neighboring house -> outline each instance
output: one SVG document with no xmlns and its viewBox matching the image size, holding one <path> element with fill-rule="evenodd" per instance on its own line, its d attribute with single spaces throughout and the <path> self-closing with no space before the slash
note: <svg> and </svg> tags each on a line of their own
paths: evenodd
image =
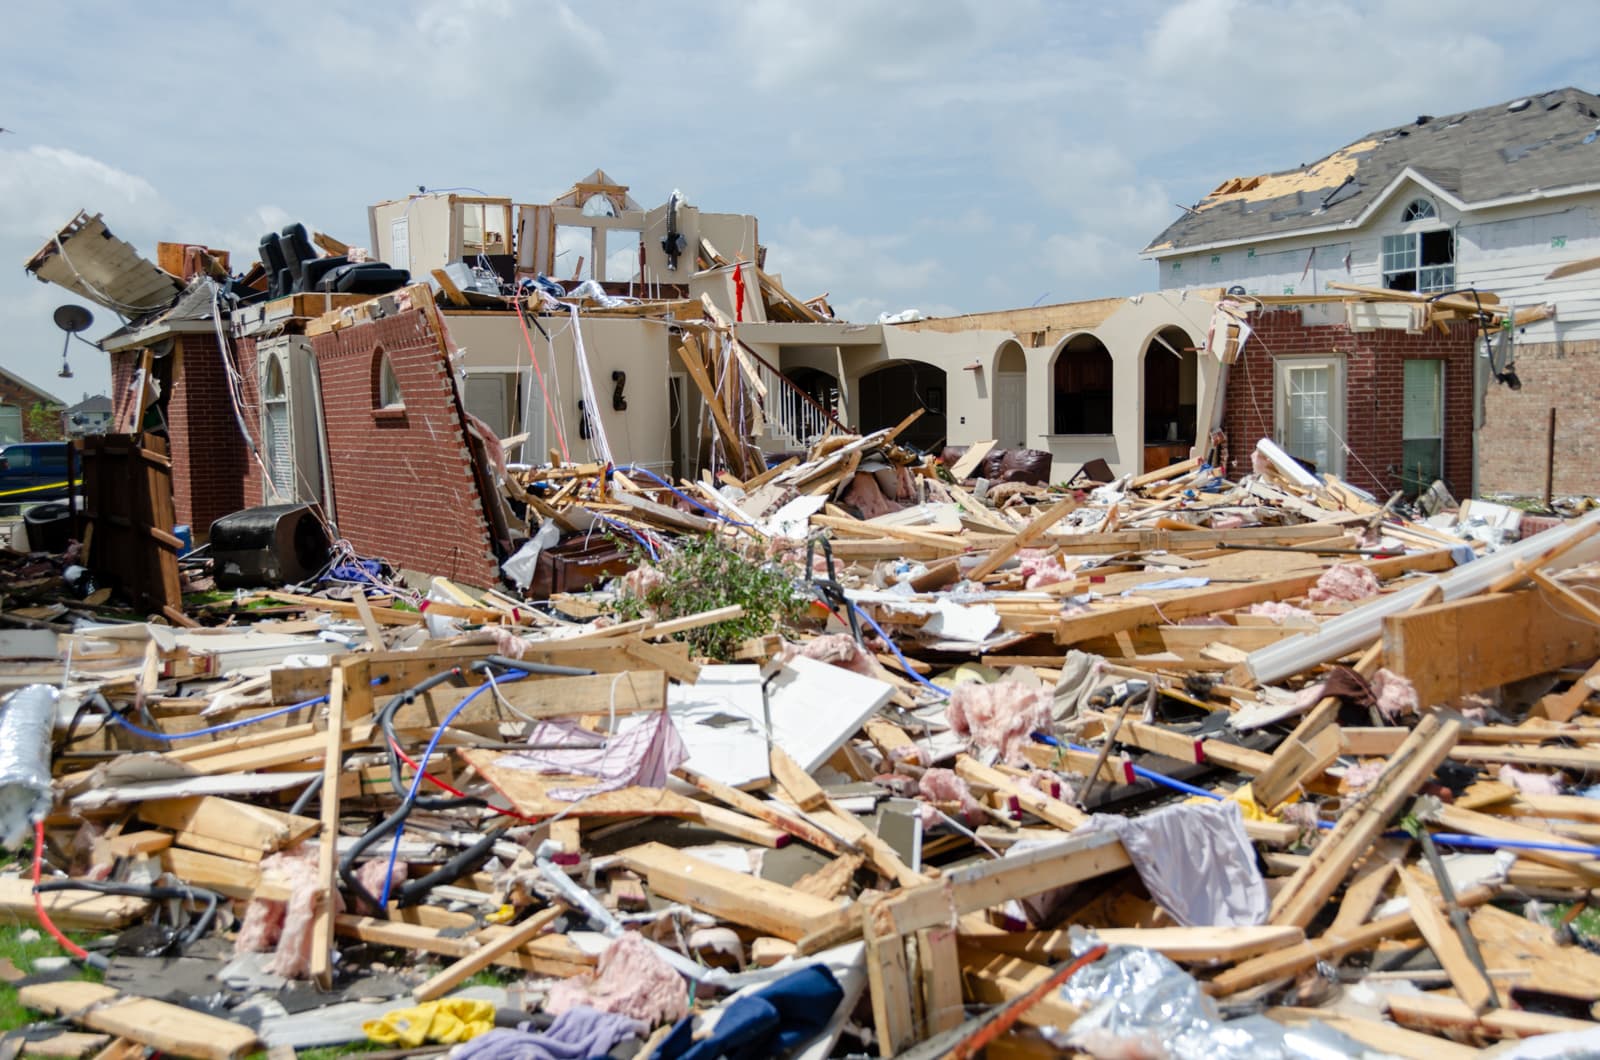
<svg viewBox="0 0 1600 1060">
<path fill-rule="evenodd" d="M 1600 98 L 1573 87 L 1456 114 L 1428 116 L 1370 134 L 1307 166 L 1224 182 L 1153 240 L 1143 253 L 1157 261 L 1162 289 L 1237 287 L 1247 294 L 1307 299 L 1306 323 L 1392 324 L 1411 307 L 1352 310 L 1310 304 L 1344 284 L 1432 294 L 1456 290 L 1484 291 L 1536 320 L 1514 330 L 1512 367 L 1521 390 L 1491 379 L 1486 356 L 1478 358 L 1477 482 L 1450 482 L 1455 490 L 1538 492 L 1543 484 L 1550 408 L 1556 409 L 1555 492 L 1600 492 L 1600 464 L 1592 449 L 1600 418 L 1591 396 L 1600 386 L 1600 260 L 1600 193 Z M 1377 472 L 1414 492 L 1416 477 L 1438 473 L 1457 433 L 1472 422 L 1456 405 L 1462 384 L 1442 360 L 1421 356 L 1398 372 L 1399 389 L 1375 395 L 1378 415 L 1404 423 L 1403 455 Z M 1339 447 L 1339 418 L 1351 415 L 1340 382 L 1351 374 L 1343 356 L 1331 348 L 1274 359 L 1275 434 L 1286 447 Z M 1311 391 L 1332 393 L 1332 403 L 1300 399 Z M 1311 420 L 1295 418 L 1296 409 L 1323 409 Z"/>
<path fill-rule="evenodd" d="M 69 437 L 104 434 L 109 431 L 112 420 L 113 407 L 111 399 L 104 395 L 87 396 L 80 402 L 61 411 L 61 420 L 64 433 Z"/>
<path fill-rule="evenodd" d="M 27 441 L 52 440 L 57 436 L 52 432 L 40 432 L 40 424 L 54 422 L 53 414 L 64 405 L 59 398 L 37 387 L 15 374 L 0 367 L 0 443 Z M 48 414 L 36 415 L 36 410 Z"/>
</svg>

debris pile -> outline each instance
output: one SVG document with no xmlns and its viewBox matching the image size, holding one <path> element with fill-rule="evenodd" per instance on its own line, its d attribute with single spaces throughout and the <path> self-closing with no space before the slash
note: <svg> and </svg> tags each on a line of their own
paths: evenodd
<svg viewBox="0 0 1600 1060">
<path fill-rule="evenodd" d="M 365 566 L 341 584 L 191 596 L 179 624 L 108 620 L 47 562 L 8 556 L 0 742 L 0 834 L 27 854 L 0 884 L 0 900 L 105 981 L 36 970 L 19 984 L 22 1004 L 63 1021 L 28 1033 L 76 1056 L 114 1043 L 212 1058 L 368 1040 L 415 1055 L 805 1055 L 1124 1055 L 1252 1047 L 1264 1054 L 1445 1056 L 1506 1039 L 1565 1035 L 1596 1049 L 1600 966 L 1579 916 L 1600 876 L 1592 693 L 1600 689 L 1599 512 L 1515 542 L 1473 539 L 1454 515 L 1416 519 L 1260 442 L 1254 474 L 1228 481 L 1216 449 L 1159 471 L 1110 481 L 1092 465 L 1057 485 L 984 479 L 985 445 L 945 461 L 897 443 L 904 425 L 862 436 L 835 434 L 763 471 L 734 445 L 720 474 L 669 483 L 640 467 L 507 465 L 503 490 L 532 536 L 506 570 L 525 598 L 436 579 L 420 594 Z"/>
</svg>

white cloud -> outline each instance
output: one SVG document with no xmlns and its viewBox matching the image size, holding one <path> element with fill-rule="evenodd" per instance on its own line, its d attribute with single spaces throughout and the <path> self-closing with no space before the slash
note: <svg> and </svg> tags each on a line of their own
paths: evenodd
<svg viewBox="0 0 1600 1060">
<path fill-rule="evenodd" d="M 153 211 L 165 213 L 165 206 L 150 183 L 141 177 L 69 149 L 43 145 L 0 150 L 0 236 L 36 236 L 41 245 L 50 235 L 51 227 L 67 223 L 80 207 L 92 212 L 133 214 Z"/>
</svg>

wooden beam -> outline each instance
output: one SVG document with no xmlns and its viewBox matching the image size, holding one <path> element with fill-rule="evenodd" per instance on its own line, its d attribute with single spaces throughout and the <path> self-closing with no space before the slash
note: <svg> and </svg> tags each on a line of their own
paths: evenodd
<svg viewBox="0 0 1600 1060">
<path fill-rule="evenodd" d="M 1425 706 L 1569 666 L 1592 663 L 1600 651 L 1600 629 L 1588 617 L 1557 600 L 1552 601 L 1537 590 L 1475 596 L 1389 616 L 1383 620 L 1383 644 L 1388 666 L 1410 679 Z"/>
<path fill-rule="evenodd" d="M 511 929 L 440 971 L 414 990 L 413 995 L 420 1002 L 430 1001 L 443 996 L 464 980 L 491 964 L 499 957 L 516 949 L 547 931 L 553 922 L 565 912 L 564 907 L 557 905 L 536 912 Z"/>
<path fill-rule="evenodd" d="M 973 582 L 978 582 L 993 572 L 1039 537 L 1052 526 L 1078 507 L 1080 503 L 1070 495 L 1058 501 L 1043 513 L 1036 517 L 1007 543 L 993 550 L 978 566 L 968 573 L 967 578 Z"/>
<path fill-rule="evenodd" d="M 364 660 L 344 663 L 335 669 L 329 695 L 328 729 L 324 737 L 323 781 L 321 795 L 317 878 L 321 893 L 315 909 L 311 932 L 311 973 L 320 990 L 331 991 L 333 982 L 334 907 L 333 898 L 339 887 L 337 871 L 337 841 L 340 817 L 340 775 L 342 770 L 345 706 L 347 691 L 352 682 L 365 682 L 369 678 L 370 664 Z"/>
<path fill-rule="evenodd" d="M 86 1026 L 172 1055 L 203 1058 L 207 1060 L 235 1060 L 257 1050 L 257 1034 L 246 1026 L 162 1001 L 125 995 L 107 985 L 80 981 L 63 981 L 25 986 L 18 991 L 18 1000 L 24 1007 L 68 1019 Z"/>
<path fill-rule="evenodd" d="M 679 901 L 733 923 L 795 942 L 803 937 L 815 922 L 836 911 L 836 903 L 754 876 L 730 870 L 659 843 L 650 843 L 622 850 L 618 855 L 622 864 L 646 877 L 652 892 L 673 901 Z"/>
<path fill-rule="evenodd" d="M 1492 984 L 1471 960 L 1461 939 L 1443 913 L 1434 906 L 1426 889 L 1408 872 L 1401 871 L 1399 877 L 1402 892 L 1410 904 L 1412 916 L 1420 933 L 1448 975 L 1457 992 L 1473 1013 L 1481 1013 L 1489 1007 L 1495 994 Z"/>
</svg>

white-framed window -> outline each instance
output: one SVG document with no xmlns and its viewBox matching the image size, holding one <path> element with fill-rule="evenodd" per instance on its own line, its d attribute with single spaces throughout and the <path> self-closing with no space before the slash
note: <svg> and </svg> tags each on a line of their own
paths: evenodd
<svg viewBox="0 0 1600 1060">
<path fill-rule="evenodd" d="M 273 494 L 284 500 L 291 500 L 296 496 L 288 394 L 281 357 L 273 356 L 268 358 L 262 386 L 264 443 L 267 451 L 267 465 Z"/>
<path fill-rule="evenodd" d="M 1382 286 L 1388 289 L 1426 293 L 1453 289 L 1455 285 L 1455 232 L 1441 225 L 1438 209 L 1430 199 L 1417 198 L 1407 204 L 1401 214 L 1401 222 L 1408 230 L 1382 237 Z"/>
<path fill-rule="evenodd" d="M 1401 479 L 1406 493 L 1413 496 L 1426 489 L 1443 474 L 1444 373 L 1446 363 L 1439 359 L 1412 359 L 1404 361 L 1402 453 Z"/>
<path fill-rule="evenodd" d="M 1344 470 L 1343 440 L 1345 415 L 1342 359 L 1337 357 L 1282 357 L 1275 362 L 1275 441 L 1290 455 L 1322 472 L 1342 475 Z"/>
</svg>

